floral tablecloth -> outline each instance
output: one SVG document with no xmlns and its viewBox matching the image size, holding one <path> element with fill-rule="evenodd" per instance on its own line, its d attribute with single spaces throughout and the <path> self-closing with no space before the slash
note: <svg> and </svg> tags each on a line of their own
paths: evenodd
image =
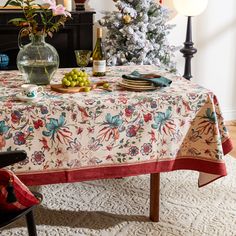
<svg viewBox="0 0 236 236">
<path fill-rule="evenodd" d="M 223 156 L 233 148 L 224 124 L 223 119 L 216 96 L 210 91 L 181 77 L 160 71 L 154 66 L 124 66 L 122 67 L 109 67 L 106 78 L 91 78 L 92 81 L 105 80 L 109 81 L 113 89 L 112 93 L 98 88 L 88 93 L 64 94 L 51 91 L 50 86 L 44 87 L 44 95 L 42 99 L 36 102 L 23 102 L 16 99 L 16 94 L 20 92 L 20 86 L 24 81 L 18 71 L 0 71 L 1 106 L 0 111 L 0 147 L 2 151 L 11 150 L 25 150 L 28 154 L 28 158 L 24 161 L 10 167 L 27 185 L 34 185 L 58 183 L 127 176 L 184 169 L 199 171 L 199 186 L 202 186 L 218 178 L 227 174 Z M 137 69 L 140 73 L 157 72 L 173 81 L 170 87 L 158 89 L 154 91 L 137 92 L 123 90 L 116 83 L 121 80 L 121 75 L 129 73 Z M 64 73 L 71 69 L 59 69 L 52 83 L 59 83 Z"/>
</svg>

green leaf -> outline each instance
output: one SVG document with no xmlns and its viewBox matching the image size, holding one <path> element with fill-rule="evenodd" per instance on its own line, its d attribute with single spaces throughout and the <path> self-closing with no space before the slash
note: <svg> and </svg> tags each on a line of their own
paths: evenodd
<svg viewBox="0 0 236 236">
<path fill-rule="evenodd" d="M 4 7 L 9 6 L 7 5 L 14 6 L 16 5 L 14 4 L 19 4 L 20 3 L 15 0 L 9 0 L 5 3 Z M 18 6 L 19 6 L 20 5 L 18 5 Z"/>
<path fill-rule="evenodd" d="M 10 2 L 13 0 L 9 0 L 5 3 L 4 7 L 8 6 L 9 4 L 10 6 Z"/>
<path fill-rule="evenodd" d="M 28 21 L 24 18 L 16 18 L 9 20 L 8 23 L 12 23 L 18 25 L 18 24 L 23 22 L 27 22 Z"/>
<path fill-rule="evenodd" d="M 32 135 L 31 135 L 27 137 L 27 140 L 33 140 L 34 136 Z"/>
<path fill-rule="evenodd" d="M 21 7 L 22 5 L 22 3 L 18 1 L 12 0 L 8 1 L 4 6 L 5 7 L 9 5 L 10 6 L 16 6 Z"/>
<path fill-rule="evenodd" d="M 47 24 L 47 20 L 46 19 L 42 13 L 40 13 L 40 15 L 43 25 L 46 25 Z"/>
</svg>

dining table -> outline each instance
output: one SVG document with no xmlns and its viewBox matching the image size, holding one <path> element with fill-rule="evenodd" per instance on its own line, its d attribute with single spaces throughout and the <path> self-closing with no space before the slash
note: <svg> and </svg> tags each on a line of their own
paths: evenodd
<svg viewBox="0 0 236 236">
<path fill-rule="evenodd" d="M 49 85 L 43 86 L 43 93 L 39 95 L 38 99 L 22 100 L 18 96 L 21 92 L 21 85 L 27 83 L 19 71 L 0 71 L 0 147 L 1 151 L 25 150 L 28 155 L 27 159 L 9 167 L 26 185 L 40 185 L 60 183 L 68 183 L 108 178 L 116 178 L 150 174 L 150 218 L 154 221 L 159 221 L 159 207 L 160 173 L 178 170 L 191 170 L 199 172 L 198 186 L 201 187 L 227 174 L 224 156 L 232 150 L 232 143 L 225 125 L 218 99 L 212 91 L 194 82 L 187 80 L 175 73 L 162 70 L 154 65 L 109 66 L 105 77 L 92 77 L 91 67 L 86 69 L 92 83 L 103 81 L 109 82 L 110 90 L 106 90 L 102 87 L 95 88 L 89 92 L 67 93 L 62 93 L 52 90 L 52 85 L 60 84 L 64 75 L 73 68 L 62 68 L 58 69 Z M 172 81 L 169 87 L 157 87 L 153 90 L 138 91 L 125 88 L 119 85 L 122 80 L 122 75 L 127 75 L 134 71 L 145 74 L 150 73 L 157 74 Z"/>
</svg>

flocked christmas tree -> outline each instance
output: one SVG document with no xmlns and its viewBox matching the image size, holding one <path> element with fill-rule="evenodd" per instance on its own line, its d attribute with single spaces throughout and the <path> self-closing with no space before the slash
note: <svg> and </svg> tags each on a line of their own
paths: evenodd
<svg viewBox="0 0 236 236">
<path fill-rule="evenodd" d="M 105 46 L 107 57 L 107 65 L 116 65 L 139 64 L 144 65 L 153 64 L 170 71 L 175 70 L 175 63 L 173 62 L 174 52 L 177 49 L 173 46 L 170 46 L 167 37 L 170 31 L 174 26 L 166 23 L 169 18 L 169 11 L 161 5 L 155 0 L 113 0 L 116 4 L 118 11 L 108 12 L 104 12 L 104 17 L 98 22 L 102 26 L 107 27 L 107 32 L 105 40 Z"/>
</svg>

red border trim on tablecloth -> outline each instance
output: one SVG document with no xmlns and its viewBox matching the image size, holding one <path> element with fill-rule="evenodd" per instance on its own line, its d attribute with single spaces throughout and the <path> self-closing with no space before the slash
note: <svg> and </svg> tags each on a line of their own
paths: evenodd
<svg viewBox="0 0 236 236">
<path fill-rule="evenodd" d="M 224 155 L 228 154 L 231 150 L 232 152 L 233 146 L 233 144 L 231 139 L 230 138 L 225 141 L 224 142 L 222 145 Z"/>
<path fill-rule="evenodd" d="M 88 168 L 70 169 L 54 171 L 45 171 L 21 173 L 17 174 L 20 179 L 27 185 L 42 185 L 46 184 L 67 183 L 78 182 L 98 179 L 111 178 L 134 176 L 143 174 L 147 174 L 161 172 L 167 172 L 177 170 L 193 170 L 217 175 L 216 179 L 221 177 L 227 175 L 225 164 L 223 161 L 213 162 L 215 161 L 209 160 L 198 159 L 195 157 L 182 157 L 180 158 L 167 160 L 163 160 L 144 163 L 124 164 L 107 166 L 91 167 Z M 224 154 L 226 154 L 231 151 L 233 147 L 232 143 L 230 139 L 228 139 L 222 144 L 223 148 Z"/>
</svg>

